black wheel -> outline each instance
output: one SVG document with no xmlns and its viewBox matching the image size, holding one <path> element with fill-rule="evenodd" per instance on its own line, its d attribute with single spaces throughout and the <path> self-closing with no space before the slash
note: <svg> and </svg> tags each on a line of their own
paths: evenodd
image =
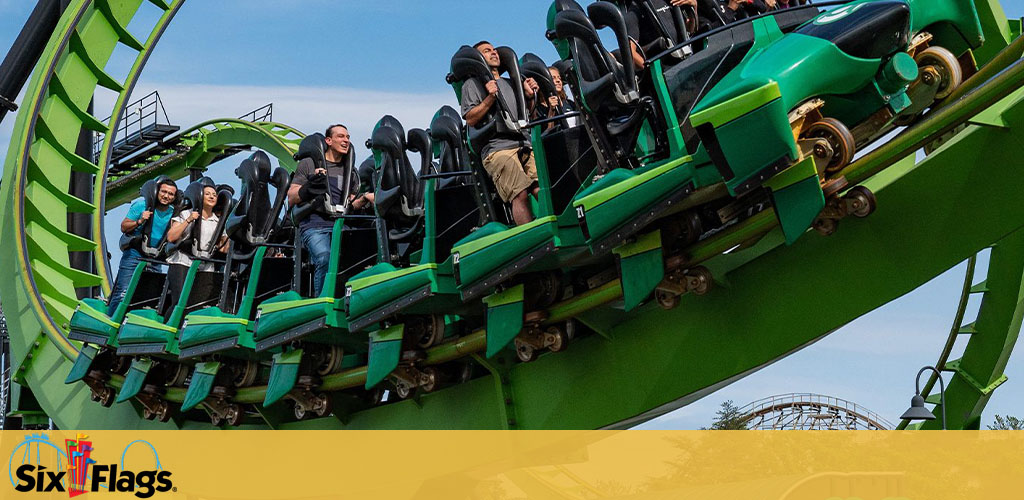
<svg viewBox="0 0 1024 500">
<path fill-rule="evenodd" d="M 696 278 L 698 285 L 692 289 L 693 293 L 697 295 L 703 295 L 710 291 L 713 284 L 713 275 L 708 269 L 702 266 L 698 266 L 690 270 L 690 275 Z"/>
<path fill-rule="evenodd" d="M 236 404 L 228 405 L 225 415 L 226 424 L 232 427 L 236 427 L 241 424 L 244 416 L 244 413 L 240 405 Z"/>
<path fill-rule="evenodd" d="M 403 382 L 399 382 L 395 384 L 395 393 L 399 398 L 404 400 L 411 396 L 412 392 L 412 388 Z"/>
<path fill-rule="evenodd" d="M 111 407 L 115 399 L 115 395 L 113 389 L 108 387 L 105 387 L 100 391 L 98 399 L 99 404 L 104 407 Z"/>
<path fill-rule="evenodd" d="M 131 358 L 124 356 L 117 356 L 115 355 L 111 365 L 111 369 L 112 373 L 120 375 L 125 375 L 130 368 L 130 362 Z"/>
<path fill-rule="evenodd" d="M 549 272 L 540 274 L 536 282 L 538 294 L 534 307 L 538 309 L 544 309 L 556 302 L 560 294 L 561 288 L 561 280 L 558 274 L 554 272 Z"/>
<path fill-rule="evenodd" d="M 535 360 L 539 354 L 535 348 L 531 345 L 526 343 L 519 343 L 516 347 L 516 353 L 519 360 L 525 363 L 531 362 Z"/>
<path fill-rule="evenodd" d="M 330 396 L 325 393 L 320 393 L 315 396 L 313 412 L 319 417 L 327 416 L 330 412 L 331 406 Z"/>
<path fill-rule="evenodd" d="M 444 339 L 445 325 L 444 315 L 435 314 L 430 316 L 429 321 L 425 322 L 424 331 L 417 342 L 417 346 L 425 349 L 438 344 Z"/>
<path fill-rule="evenodd" d="M 669 292 L 659 290 L 655 292 L 655 297 L 656 301 L 661 308 L 667 310 L 671 310 L 678 306 L 680 302 L 680 296 Z"/>
<path fill-rule="evenodd" d="M 164 423 L 169 422 L 171 417 L 171 413 L 169 404 L 162 402 L 159 406 L 156 412 L 155 416 L 158 421 Z"/>
<path fill-rule="evenodd" d="M 547 348 L 552 352 L 559 352 L 563 351 L 568 347 L 569 339 L 566 332 L 556 327 L 550 327 L 547 332 L 553 336 L 551 345 Z"/>
<path fill-rule="evenodd" d="M 686 245 L 690 245 L 696 243 L 699 239 L 703 231 L 701 219 L 697 211 L 690 210 L 684 213 L 683 216 L 683 223 L 684 233 L 683 237 Z"/>
<path fill-rule="evenodd" d="M 862 218 L 869 216 L 876 210 L 876 199 L 872 191 L 862 186 L 856 186 L 848 191 L 848 193 L 843 196 L 849 205 L 852 213 L 855 217 Z"/>
<path fill-rule="evenodd" d="M 940 79 L 935 96 L 936 101 L 944 99 L 953 93 L 963 82 L 963 75 L 961 66 L 955 55 L 947 49 L 939 46 L 932 46 L 916 54 L 914 59 L 922 70 L 922 77 L 925 77 L 925 69 L 930 66 L 936 69 Z"/>
<path fill-rule="evenodd" d="M 422 370 L 422 375 L 423 375 L 421 387 L 425 392 L 432 392 L 439 387 L 441 377 L 439 371 L 434 367 L 427 367 Z"/>
<path fill-rule="evenodd" d="M 325 376 L 340 370 L 344 356 L 344 350 L 339 346 L 329 346 L 327 351 L 324 354 L 323 361 L 317 366 L 317 373 L 322 376 Z"/>
<path fill-rule="evenodd" d="M 167 368 L 168 375 L 164 384 L 169 387 L 174 387 L 181 386 L 189 375 L 188 367 L 180 363 L 176 363 Z"/>
<path fill-rule="evenodd" d="M 832 148 L 832 155 L 825 168 L 825 172 L 832 173 L 839 171 L 851 162 L 856 149 L 855 140 L 848 128 L 839 120 L 832 118 L 825 118 L 810 125 L 803 134 L 803 138 L 824 138 Z"/>
<path fill-rule="evenodd" d="M 836 231 L 838 224 L 837 220 L 829 218 L 818 218 L 813 224 L 813 228 L 820 234 L 824 236 L 830 236 Z"/>
<path fill-rule="evenodd" d="M 464 363 L 459 371 L 457 379 L 459 383 L 463 383 L 467 382 L 472 379 L 474 370 L 472 363 Z"/>
<path fill-rule="evenodd" d="M 576 337 L 576 331 L 578 327 L 575 319 L 570 319 L 565 322 L 564 330 L 566 334 L 568 340 L 571 341 Z"/>
<path fill-rule="evenodd" d="M 245 361 L 234 367 L 235 372 L 235 376 L 232 382 L 235 387 L 239 388 L 251 386 L 255 381 L 257 377 L 259 365 L 256 361 Z"/>
</svg>

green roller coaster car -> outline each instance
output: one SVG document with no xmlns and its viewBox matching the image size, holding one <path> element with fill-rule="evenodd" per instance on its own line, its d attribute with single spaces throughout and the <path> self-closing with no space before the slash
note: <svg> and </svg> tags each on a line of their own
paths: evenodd
<svg viewBox="0 0 1024 500">
<path fill-rule="evenodd" d="M 144 281 L 154 281 L 145 277 L 147 263 L 139 263 L 133 273 L 131 280 L 126 288 L 125 297 L 114 311 L 108 314 L 108 306 L 105 300 L 94 298 L 87 298 L 81 299 L 71 319 L 70 324 L 69 338 L 102 346 L 112 345 L 116 347 L 116 341 L 117 333 L 129 308 L 138 303 L 140 297 L 136 297 L 136 291 L 142 288 L 146 288 Z M 153 302 L 158 298 L 158 294 L 152 293 L 141 293 L 138 295 L 147 295 L 146 299 Z"/>
<path fill-rule="evenodd" d="M 694 107 L 690 119 L 732 194 L 741 195 L 761 185 L 767 179 L 804 158 L 813 156 L 823 179 L 838 174 L 853 159 L 854 151 L 898 125 L 907 124 L 935 101 L 945 98 L 961 83 L 964 72 L 975 70 L 968 50 L 979 47 L 983 41 L 979 19 L 972 2 L 961 0 L 861 0 L 824 12 L 791 33 L 784 34 L 771 15 L 753 21 L 755 43 L 740 62 Z"/>
<path fill-rule="evenodd" d="M 441 342 L 447 333 L 450 318 L 475 307 L 479 310 L 478 303 L 463 304 L 455 283 L 452 244 L 471 232 L 480 220 L 479 194 L 472 180 L 473 172 L 467 169 L 464 151 L 461 118 L 454 109 L 445 105 L 434 115 L 429 132 L 410 130 L 406 150 L 421 154 L 421 171 L 414 179 L 422 184 L 422 229 L 408 236 L 422 241 L 422 247 L 411 253 L 396 247 L 392 238 L 380 243 L 379 263 L 352 278 L 346 285 L 346 306 L 351 330 L 373 329 L 384 321 L 401 324 L 402 337 L 384 335 L 380 330 L 372 333 L 366 387 L 371 388 L 394 372 L 393 384 L 399 397 L 405 397 L 418 385 L 430 390 L 436 386 L 436 374 L 431 367 L 420 371 L 411 362 L 397 373 L 403 348 L 424 349 Z M 412 174 L 399 150 L 402 145 L 396 134 L 381 130 L 376 140 L 371 140 L 379 163 L 386 163 L 390 171 L 377 179 L 394 177 L 396 171 Z M 387 203 L 377 202 L 378 224 L 390 229 L 395 216 L 381 217 Z M 416 191 L 416 183 L 407 181 L 408 190 Z M 439 162 L 430 161 L 435 154 Z"/>
</svg>

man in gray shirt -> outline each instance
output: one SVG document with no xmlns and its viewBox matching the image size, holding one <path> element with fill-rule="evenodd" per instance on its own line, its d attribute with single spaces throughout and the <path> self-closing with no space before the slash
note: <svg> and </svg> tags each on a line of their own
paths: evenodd
<svg viewBox="0 0 1024 500">
<path fill-rule="evenodd" d="M 534 219 L 527 196 L 532 192 L 535 196 L 538 191 L 536 165 L 528 134 L 524 131 L 503 131 L 497 133 L 482 148 L 480 155 L 485 169 L 491 177 L 502 200 L 511 204 L 515 224 L 521 225 Z M 473 45 L 483 56 L 492 72 L 493 79 L 483 84 L 474 79 L 467 80 L 462 87 L 461 106 L 463 117 L 469 126 L 476 127 L 485 123 L 495 110 L 495 106 L 500 98 L 515 120 L 525 120 L 529 117 L 518 116 L 513 89 L 508 80 L 500 77 L 500 56 L 491 43 L 483 41 Z M 539 86 L 531 77 L 524 80 L 524 94 L 531 103 Z"/>
</svg>

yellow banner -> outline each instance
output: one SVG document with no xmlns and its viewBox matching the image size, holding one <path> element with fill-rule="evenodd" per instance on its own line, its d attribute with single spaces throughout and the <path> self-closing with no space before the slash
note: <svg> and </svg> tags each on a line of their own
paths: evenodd
<svg viewBox="0 0 1024 500">
<path fill-rule="evenodd" d="M 9 457 L 8 480 L 0 488 L 0 498 L 167 498 L 210 499 L 332 498 L 471 499 L 662 499 L 869 500 L 1014 499 L 1024 497 L 1024 432 L 722 431 L 663 432 L 659 431 L 177 431 L 78 431 L 28 432 L 0 432 L 2 456 Z"/>
</svg>

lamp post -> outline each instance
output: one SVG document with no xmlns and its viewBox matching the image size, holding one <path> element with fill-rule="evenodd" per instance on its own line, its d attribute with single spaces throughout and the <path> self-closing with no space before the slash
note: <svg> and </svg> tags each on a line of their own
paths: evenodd
<svg viewBox="0 0 1024 500">
<path fill-rule="evenodd" d="M 915 395 L 912 397 L 911 406 L 900 418 L 904 420 L 935 420 L 935 415 L 924 407 L 925 402 L 924 398 L 920 393 L 920 376 L 926 371 L 930 370 L 936 374 L 940 385 L 940 404 L 942 411 L 942 429 L 946 431 L 946 420 L 944 390 L 944 382 L 941 374 L 939 370 L 932 366 L 926 366 L 919 371 L 915 380 Z"/>
</svg>

